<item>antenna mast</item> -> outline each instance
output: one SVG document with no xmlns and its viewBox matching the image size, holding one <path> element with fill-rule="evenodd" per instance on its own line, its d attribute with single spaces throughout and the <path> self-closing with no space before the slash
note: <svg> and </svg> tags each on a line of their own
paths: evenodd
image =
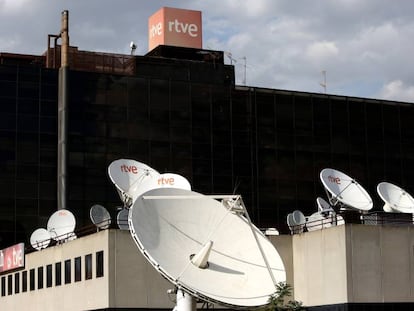
<svg viewBox="0 0 414 311">
<path fill-rule="evenodd" d="M 323 82 L 320 82 L 320 85 L 323 87 L 325 95 L 327 91 L 326 73 L 326 70 L 322 70 L 322 72 L 321 72 L 323 76 Z"/>
<path fill-rule="evenodd" d="M 243 81 L 243 85 L 246 85 L 247 82 L 246 79 L 247 63 L 247 58 L 245 55 L 244 57 L 240 58 L 244 60 L 244 74 Z"/>
</svg>

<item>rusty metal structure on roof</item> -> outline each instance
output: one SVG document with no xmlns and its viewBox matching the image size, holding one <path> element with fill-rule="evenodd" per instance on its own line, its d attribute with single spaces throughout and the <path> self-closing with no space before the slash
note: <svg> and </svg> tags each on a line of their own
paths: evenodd
<svg viewBox="0 0 414 311">
<path fill-rule="evenodd" d="M 81 51 L 76 47 L 71 46 L 68 50 L 68 59 L 70 70 L 76 70 L 94 72 L 113 74 L 130 75 L 134 75 L 136 70 L 135 57 L 128 55 L 85 51 Z M 47 52 L 43 55 L 46 57 L 46 68 L 59 68 L 61 64 L 61 45 L 57 45 L 53 47 L 48 46 Z"/>
</svg>

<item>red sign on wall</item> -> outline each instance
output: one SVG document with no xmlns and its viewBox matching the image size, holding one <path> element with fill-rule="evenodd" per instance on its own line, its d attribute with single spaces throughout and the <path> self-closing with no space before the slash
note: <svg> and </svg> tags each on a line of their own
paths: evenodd
<svg viewBox="0 0 414 311">
<path fill-rule="evenodd" d="M 159 45 L 167 45 L 187 47 L 198 48 L 202 49 L 202 26 L 201 11 L 197 11 L 182 9 L 163 7 L 149 18 L 148 24 L 149 36 L 148 46 L 150 51 L 151 50 Z"/>
<path fill-rule="evenodd" d="M 10 247 L 0 250 L 0 273 L 21 268 L 25 266 L 25 262 L 24 243 L 20 243 Z"/>
</svg>

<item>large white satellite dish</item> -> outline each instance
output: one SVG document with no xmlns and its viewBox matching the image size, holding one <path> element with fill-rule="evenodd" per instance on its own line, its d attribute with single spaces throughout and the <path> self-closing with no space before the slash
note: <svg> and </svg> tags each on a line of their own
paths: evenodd
<svg viewBox="0 0 414 311">
<path fill-rule="evenodd" d="M 321 181 L 324 186 L 329 198 L 330 204 L 334 206 L 338 205 L 344 208 L 351 208 L 363 211 L 368 211 L 373 207 L 373 203 L 371 197 L 366 191 L 356 180 L 337 170 L 329 168 L 326 168 L 321 171 L 320 176 Z"/>
<path fill-rule="evenodd" d="M 407 192 L 403 189 L 398 186 L 388 182 L 382 182 L 377 185 L 377 191 L 382 200 L 385 202 L 383 209 L 387 212 L 414 213 L 414 198 Z"/>
<path fill-rule="evenodd" d="M 112 162 L 108 168 L 108 175 L 115 186 L 121 199 L 126 207 L 131 206 L 138 196 L 147 191 L 154 188 L 160 174 L 157 171 L 145 164 L 131 159 L 120 159 Z"/>
<path fill-rule="evenodd" d="M 65 209 L 61 209 L 53 213 L 50 217 L 47 224 L 47 229 L 51 236 L 54 240 L 59 241 L 71 239 L 75 236 L 76 237 L 73 233 L 76 225 L 76 221 L 74 215 L 70 211 Z"/>
<path fill-rule="evenodd" d="M 30 242 L 33 248 L 37 250 L 41 250 L 42 249 L 47 248 L 50 243 L 51 237 L 49 231 L 43 228 L 37 228 L 32 234 L 30 238 Z"/>
<path fill-rule="evenodd" d="M 245 216 L 233 212 L 219 201 L 192 191 L 170 188 L 161 188 L 148 191 L 137 199 L 129 213 L 128 219 L 131 233 L 139 249 L 154 267 L 160 273 L 184 292 L 207 301 L 233 307 L 253 307 L 267 304 L 269 298 L 276 290 L 276 282 L 285 281 L 286 277 L 284 265 L 279 254 L 268 239 Z"/>
<path fill-rule="evenodd" d="M 107 229 L 110 227 L 111 223 L 111 217 L 107 209 L 101 205 L 97 204 L 94 204 L 90 209 L 90 218 L 92 222 L 97 228 L 102 230 Z"/>
</svg>

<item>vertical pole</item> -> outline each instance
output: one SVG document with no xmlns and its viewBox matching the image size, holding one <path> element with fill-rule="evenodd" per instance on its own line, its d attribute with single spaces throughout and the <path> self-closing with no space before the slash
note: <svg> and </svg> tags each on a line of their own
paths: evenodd
<svg viewBox="0 0 414 311">
<path fill-rule="evenodd" d="M 173 308 L 177 311 L 195 311 L 196 309 L 195 299 L 192 296 L 180 289 L 177 289 L 176 300 L 176 308 Z"/>
<path fill-rule="evenodd" d="M 66 188 L 67 180 L 67 139 L 68 99 L 68 70 L 69 66 L 68 61 L 69 37 L 69 29 L 68 24 L 69 14 L 67 10 L 62 12 L 61 42 L 61 66 L 59 70 L 58 117 L 58 162 L 57 167 L 58 171 L 57 182 L 57 205 L 58 210 L 62 209 L 66 209 L 67 201 L 67 186 Z"/>
</svg>

